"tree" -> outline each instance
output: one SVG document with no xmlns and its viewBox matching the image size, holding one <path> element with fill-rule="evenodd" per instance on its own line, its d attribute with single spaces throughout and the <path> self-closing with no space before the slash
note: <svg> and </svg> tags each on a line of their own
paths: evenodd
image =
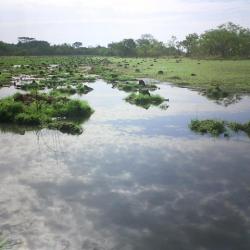
<svg viewBox="0 0 250 250">
<path fill-rule="evenodd" d="M 35 41 L 35 38 L 25 37 L 18 37 L 18 42 L 21 43 L 27 43 L 33 41 Z"/>
<path fill-rule="evenodd" d="M 75 48 L 79 48 L 82 47 L 82 43 L 80 42 L 75 42 L 71 45 Z"/>
<path fill-rule="evenodd" d="M 136 54 L 136 44 L 134 40 L 132 39 L 125 39 L 120 42 L 108 44 L 108 48 L 110 49 L 110 53 L 111 55 L 120 56 L 135 56 Z"/>
<path fill-rule="evenodd" d="M 180 43 L 182 47 L 186 50 L 186 53 L 188 56 L 195 55 L 198 51 L 199 38 L 198 34 L 194 33 L 192 34 L 190 34 L 186 36 L 185 40 L 184 40 Z"/>
<path fill-rule="evenodd" d="M 230 23 L 223 24 L 219 26 L 215 29 L 209 30 L 202 34 L 200 43 L 201 45 L 201 49 L 205 55 L 225 57 L 238 56 L 250 56 L 250 30 L 229 22 Z"/>
</svg>

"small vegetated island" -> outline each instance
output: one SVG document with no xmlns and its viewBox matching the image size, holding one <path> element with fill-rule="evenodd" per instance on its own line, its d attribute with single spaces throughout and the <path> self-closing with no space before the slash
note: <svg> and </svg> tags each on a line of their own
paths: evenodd
<svg viewBox="0 0 250 250">
<path fill-rule="evenodd" d="M 72 100 L 66 97 L 62 96 L 55 96 L 47 94 L 42 94 L 32 93 L 22 94 L 18 93 L 13 96 L 5 98 L 0 101 L 0 123 L 9 123 L 24 126 L 31 128 L 42 128 L 57 129 L 64 133 L 77 134 L 82 134 L 82 129 L 80 125 L 83 121 L 89 118 L 93 112 L 93 111 L 87 102 L 78 100 Z"/>
<path fill-rule="evenodd" d="M 226 137 L 230 136 L 231 132 L 236 132 L 234 133 L 243 132 L 246 134 L 250 137 L 250 122 L 245 123 L 243 124 L 235 122 L 231 122 L 216 120 L 212 120 L 208 119 L 206 120 L 192 120 L 189 126 L 191 130 L 197 133 L 204 134 L 209 134 L 213 136 L 217 136 L 224 135 L 224 137 Z"/>
</svg>

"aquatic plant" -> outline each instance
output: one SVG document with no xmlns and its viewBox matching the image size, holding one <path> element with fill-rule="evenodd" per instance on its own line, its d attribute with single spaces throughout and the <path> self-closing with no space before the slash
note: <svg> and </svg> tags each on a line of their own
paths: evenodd
<svg viewBox="0 0 250 250">
<path fill-rule="evenodd" d="M 75 134 L 80 132 L 79 124 L 90 117 L 93 111 L 87 102 L 78 100 L 72 100 L 66 97 L 60 96 L 54 96 L 46 94 L 37 94 L 31 93 L 29 94 L 17 94 L 11 97 L 0 100 L 0 123 L 6 123 L 15 124 L 27 126 L 33 126 L 39 128 L 44 128 L 48 127 L 59 128 L 59 130 L 65 132 L 70 131 Z"/>
<path fill-rule="evenodd" d="M 77 93 L 82 94 L 86 94 L 92 91 L 94 89 L 86 85 L 78 84 L 76 89 L 77 91 Z"/>
<path fill-rule="evenodd" d="M 209 119 L 211 120 L 192 120 L 190 124 L 189 123 L 189 128 L 193 131 L 197 133 L 205 134 L 209 134 L 214 136 L 218 136 L 222 134 L 223 134 L 225 138 L 230 136 L 232 132 L 238 133 L 239 132 L 243 132 L 247 134 L 250 138 L 250 121 L 246 123 L 240 124 L 242 123 L 213 120 Z"/>
<path fill-rule="evenodd" d="M 48 125 L 49 130 L 50 129 L 55 129 L 61 131 L 59 132 L 75 135 L 80 135 L 83 131 L 82 127 L 79 125 L 72 122 L 62 121 L 58 122 L 58 121 L 50 123 Z"/>
<path fill-rule="evenodd" d="M 225 122 L 223 121 L 212 120 L 206 119 L 208 120 L 192 120 L 189 126 L 191 130 L 197 133 L 206 134 L 210 134 L 214 136 L 218 136 L 226 131 L 225 124 Z"/>
<path fill-rule="evenodd" d="M 250 135 L 250 121 L 248 122 L 243 124 L 235 122 L 230 122 L 228 123 L 228 127 L 235 132 L 236 132 L 236 133 L 241 131 L 246 133 L 249 137 Z"/>
<path fill-rule="evenodd" d="M 0 236 L 0 250 L 2 250 L 6 249 L 8 242 L 9 241 L 7 241 L 1 237 Z M 1 233 L 0 235 L 1 236 Z"/>
<path fill-rule="evenodd" d="M 124 99 L 131 104 L 132 104 L 143 107 L 143 108 L 148 109 L 151 105 L 156 106 L 157 106 L 163 103 L 164 102 L 164 98 L 159 95 L 150 95 L 139 93 L 133 93 Z"/>
<path fill-rule="evenodd" d="M 217 85 L 212 87 L 211 87 L 206 90 L 205 91 L 204 93 L 208 98 L 217 100 L 222 99 L 228 97 L 229 93 L 225 91 L 220 87 Z"/>
<path fill-rule="evenodd" d="M 138 82 L 129 81 L 131 82 L 126 81 L 128 82 L 120 82 L 115 85 L 113 86 L 115 86 L 120 90 L 127 92 L 134 92 L 138 90 L 145 89 L 145 90 L 149 90 L 153 91 L 157 89 L 157 86 L 153 84 L 142 85 L 137 83 Z"/>
</svg>

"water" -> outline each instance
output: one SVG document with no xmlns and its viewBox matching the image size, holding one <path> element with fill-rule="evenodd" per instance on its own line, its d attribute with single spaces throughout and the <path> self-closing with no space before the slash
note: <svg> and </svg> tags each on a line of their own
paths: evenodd
<svg viewBox="0 0 250 250">
<path fill-rule="evenodd" d="M 0 231 L 10 242 L 12 249 L 43 250 L 83 249 L 92 250 L 149 250 L 153 249 L 190 250 L 246 250 L 250 248 L 250 227 L 249 223 L 250 215 L 250 139 L 243 135 L 234 135 L 230 139 L 202 136 L 192 133 L 188 128 L 188 124 L 192 118 L 217 118 L 244 122 L 250 120 L 250 98 L 245 96 L 238 103 L 225 107 L 205 98 L 194 91 L 162 84 L 159 93 L 169 99 L 169 110 L 162 110 L 155 107 L 147 110 L 128 104 L 123 99 L 128 95 L 113 88 L 100 80 L 90 85 L 95 90 L 80 98 L 86 99 L 95 110 L 90 120 L 83 125 L 84 133 L 77 137 L 46 130 L 27 132 L 23 135 L 7 132 L 0 134 L 0 194 Z"/>
</svg>

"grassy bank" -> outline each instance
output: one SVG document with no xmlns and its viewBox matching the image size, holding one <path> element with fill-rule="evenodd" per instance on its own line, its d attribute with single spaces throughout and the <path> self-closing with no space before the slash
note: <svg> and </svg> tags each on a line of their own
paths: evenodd
<svg viewBox="0 0 250 250">
<path fill-rule="evenodd" d="M 96 73 L 100 75 L 104 78 L 110 81 L 115 80 L 131 80 L 135 78 L 141 78 L 146 77 L 156 79 L 162 81 L 167 81 L 182 86 L 187 86 L 197 88 L 207 89 L 217 85 L 224 91 L 232 93 L 250 92 L 250 60 L 202 60 L 183 58 L 178 59 L 174 58 L 126 58 L 104 57 L 68 56 L 54 56 L 48 57 L 42 56 L 40 57 L 2 57 L 0 65 L 0 84 L 8 84 L 12 75 L 25 74 L 34 75 L 38 77 L 44 77 L 49 80 L 44 80 L 43 84 L 47 87 L 48 83 L 54 87 L 58 85 L 61 77 L 65 78 L 65 85 L 68 84 L 94 80 L 93 76 L 89 77 L 85 73 Z M 46 72 L 49 68 L 50 74 L 57 74 L 53 77 L 46 77 Z M 54 64 L 59 67 L 48 67 Z"/>
<path fill-rule="evenodd" d="M 164 58 L 155 59 L 151 58 L 129 58 L 125 59 L 119 58 L 110 58 L 111 64 L 108 65 L 108 68 L 121 74 L 136 77 L 146 77 L 156 79 L 162 81 L 167 81 L 178 85 L 207 89 L 213 86 L 218 86 L 225 91 L 235 93 L 250 92 L 250 60 L 201 60 L 182 58 L 184 59 Z"/>
</svg>

